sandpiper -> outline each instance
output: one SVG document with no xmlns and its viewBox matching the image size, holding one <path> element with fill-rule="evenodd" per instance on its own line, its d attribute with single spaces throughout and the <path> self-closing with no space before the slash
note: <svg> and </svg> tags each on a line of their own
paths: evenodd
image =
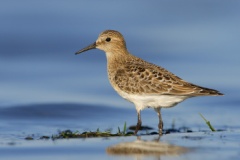
<svg viewBox="0 0 240 160">
<path fill-rule="evenodd" d="M 190 83 L 180 78 L 172 73 L 161 67 L 151 63 L 145 61 L 129 53 L 126 46 L 126 43 L 123 36 L 120 32 L 113 30 L 106 30 L 101 33 L 96 41 L 92 44 L 82 49 L 74 54 L 78 54 L 86 51 L 92 49 L 96 48 L 102 50 L 106 53 L 107 61 L 108 77 L 110 82 L 112 86 L 120 96 L 134 104 L 136 108 L 138 121 L 136 126 L 135 135 L 141 127 L 142 122 L 141 119 L 141 111 L 145 108 L 150 107 L 154 109 L 157 113 L 159 118 L 159 134 L 161 135 L 163 131 L 163 123 L 161 113 L 161 108 L 167 108 L 172 107 L 183 101 L 188 98 L 192 97 L 201 96 L 213 96 L 224 95 L 218 91 L 203 87 Z"/>
</svg>

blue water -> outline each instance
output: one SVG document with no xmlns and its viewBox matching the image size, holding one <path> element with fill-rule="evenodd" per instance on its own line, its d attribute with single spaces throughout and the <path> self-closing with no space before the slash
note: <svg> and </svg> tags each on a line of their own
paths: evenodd
<svg viewBox="0 0 240 160">
<path fill-rule="evenodd" d="M 136 114 L 133 105 L 122 99 L 111 87 L 107 79 L 106 62 L 105 54 L 98 50 L 92 50 L 80 55 L 73 55 L 76 51 L 94 42 L 102 30 L 111 29 L 120 31 L 124 36 L 127 43 L 128 50 L 133 54 L 165 68 L 186 80 L 199 85 L 216 89 L 226 95 L 222 97 L 206 97 L 190 99 L 180 104 L 175 108 L 163 110 L 163 118 L 167 129 L 175 118 L 176 126 L 186 125 L 196 130 L 207 127 L 197 113 L 202 112 L 216 127 L 229 130 L 234 129 L 239 129 L 240 95 L 239 91 L 240 87 L 240 44 L 240 2 L 232 0 L 214 1 L 203 0 L 193 1 L 188 0 L 182 1 L 173 0 L 169 1 L 134 2 L 124 1 L 64 1 L 60 0 L 42 1 L 25 0 L 21 1 L 8 1 L 2 0 L 0 7 L 0 103 L 1 121 L 0 128 L 1 134 L 0 139 L 8 141 L 22 139 L 28 135 L 34 134 L 36 137 L 45 134 L 51 135 L 60 129 L 87 130 L 93 130 L 99 127 L 104 129 L 111 128 L 116 129 L 126 121 L 131 125 L 136 123 Z M 143 123 L 157 128 L 157 118 L 154 112 L 150 109 L 143 112 Z"/>
</svg>

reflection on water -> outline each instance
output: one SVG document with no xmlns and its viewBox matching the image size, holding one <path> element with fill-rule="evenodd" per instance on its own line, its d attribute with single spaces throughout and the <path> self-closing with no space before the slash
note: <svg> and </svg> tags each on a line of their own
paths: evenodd
<svg viewBox="0 0 240 160">
<path fill-rule="evenodd" d="M 190 150 L 187 148 L 169 144 L 168 143 L 159 141 L 160 137 L 157 138 L 150 141 L 148 140 L 141 140 L 141 137 L 137 137 L 137 140 L 130 142 L 122 142 L 113 146 L 108 147 L 106 150 L 107 153 L 111 155 L 116 155 L 114 156 L 122 155 L 133 156 L 140 160 L 141 157 L 150 156 L 158 157 L 160 158 L 162 156 L 169 156 L 174 155 L 174 156 L 182 154 L 187 152 Z"/>
</svg>

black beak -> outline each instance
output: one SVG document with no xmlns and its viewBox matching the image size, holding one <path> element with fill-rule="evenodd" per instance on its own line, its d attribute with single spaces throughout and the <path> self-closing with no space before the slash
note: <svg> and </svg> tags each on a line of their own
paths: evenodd
<svg viewBox="0 0 240 160">
<path fill-rule="evenodd" d="M 96 42 L 94 42 L 94 43 L 80 50 L 75 53 L 76 55 L 89 50 L 97 48 L 96 47 Z"/>
</svg>

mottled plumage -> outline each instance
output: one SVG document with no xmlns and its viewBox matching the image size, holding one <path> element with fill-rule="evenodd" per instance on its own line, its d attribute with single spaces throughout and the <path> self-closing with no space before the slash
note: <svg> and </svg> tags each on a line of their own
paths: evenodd
<svg viewBox="0 0 240 160">
<path fill-rule="evenodd" d="M 158 114 L 159 118 L 159 134 L 162 134 L 163 123 L 162 121 L 160 109 L 165 108 L 172 107 L 184 100 L 190 97 L 200 96 L 204 96 L 213 95 L 211 96 L 224 95 L 216 90 L 215 90 L 199 86 L 185 81 L 163 68 L 161 67 L 145 61 L 129 53 L 126 47 L 125 41 L 122 35 L 118 31 L 110 30 L 106 30 L 100 34 L 96 42 L 89 46 L 75 53 L 78 54 L 91 49 L 97 48 L 101 50 L 105 51 L 107 59 L 108 67 L 108 76 L 111 84 L 116 91 L 124 98 L 135 104 L 138 115 L 138 122 L 135 133 L 137 132 L 141 125 L 141 120 L 140 111 L 147 107 L 153 107 Z"/>
<path fill-rule="evenodd" d="M 163 68 L 150 63 L 144 61 L 140 59 L 137 61 L 128 61 L 124 62 L 124 65 L 118 67 L 116 70 L 114 76 L 110 73 L 109 77 L 113 76 L 111 83 L 118 86 L 119 89 L 130 94 L 137 94 L 144 95 L 142 94 L 171 95 L 177 95 L 192 96 L 215 95 L 219 95 L 218 91 L 198 86 L 187 82 L 176 76 Z"/>
</svg>

